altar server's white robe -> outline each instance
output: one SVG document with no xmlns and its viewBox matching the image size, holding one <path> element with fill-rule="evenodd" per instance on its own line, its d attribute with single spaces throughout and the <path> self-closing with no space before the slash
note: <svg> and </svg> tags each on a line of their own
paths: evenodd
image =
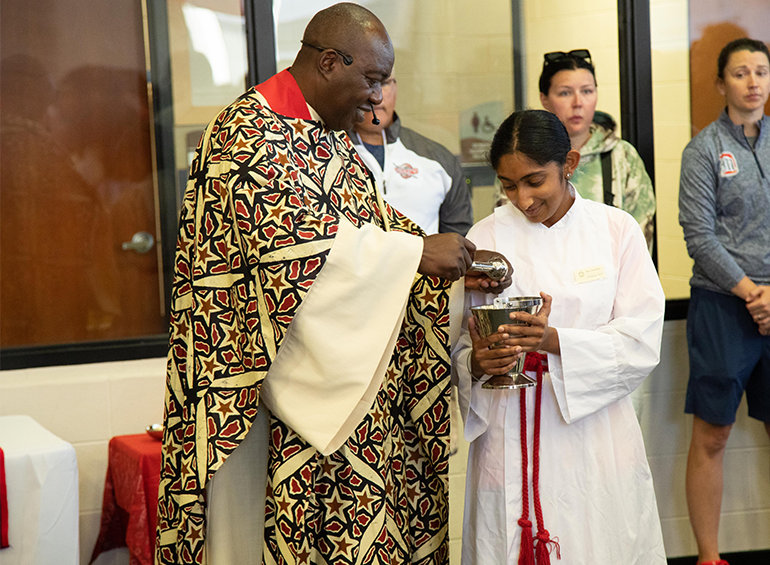
<svg viewBox="0 0 770 565">
<path fill-rule="evenodd" d="M 513 285 L 504 292 L 506 296 L 538 295 L 541 290 L 554 297 L 549 324 L 558 330 L 561 355 L 547 354 L 550 371 L 543 378 L 540 454 L 540 496 L 546 529 L 560 544 L 561 562 L 552 553 L 550 562 L 568 565 L 664 565 L 666 560 L 652 479 L 640 429 L 629 395 L 659 362 L 665 298 L 638 224 L 624 211 L 577 197 L 570 211 L 552 227 L 531 223 L 509 203 L 476 225 L 467 236 L 480 248 L 502 251 L 514 267 Z M 467 327 L 470 306 L 493 301 L 493 296 L 467 292 L 463 332 L 453 355 L 453 369 L 465 424 L 464 435 L 471 443 L 467 474 L 462 565 L 497 565 L 517 563 L 520 542 L 522 503 L 519 390 L 483 390 L 467 370 L 471 347 Z M 535 387 L 527 388 L 529 464 L 530 485 L 532 478 L 532 441 Z M 529 517 L 536 532 L 533 498 L 531 493 Z"/>
</svg>

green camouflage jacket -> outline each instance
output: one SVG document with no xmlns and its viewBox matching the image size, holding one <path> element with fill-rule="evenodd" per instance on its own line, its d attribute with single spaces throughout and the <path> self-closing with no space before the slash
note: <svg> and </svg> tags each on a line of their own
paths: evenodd
<svg viewBox="0 0 770 565">
<path fill-rule="evenodd" d="M 611 158 L 613 175 L 612 192 L 614 197 L 613 204 L 629 213 L 637 220 L 645 235 L 649 249 L 652 250 L 653 218 L 656 208 L 656 202 L 651 181 L 645 169 L 644 164 L 634 147 L 629 143 L 619 138 L 616 133 L 596 124 L 592 124 L 590 138 L 580 150 L 581 156 L 580 163 L 571 180 L 582 197 L 599 202 L 604 202 L 601 162 L 600 154 L 611 150 Z"/>
</svg>

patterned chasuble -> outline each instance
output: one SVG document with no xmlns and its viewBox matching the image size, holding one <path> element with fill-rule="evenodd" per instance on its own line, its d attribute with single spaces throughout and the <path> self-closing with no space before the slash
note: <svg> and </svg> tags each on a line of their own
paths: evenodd
<svg viewBox="0 0 770 565">
<path fill-rule="evenodd" d="M 158 564 L 205 563 L 205 485 L 249 431 L 259 408 L 260 388 L 297 309 L 324 265 L 342 214 L 357 227 L 367 223 L 385 225 L 370 175 L 344 132 L 332 132 L 313 119 L 295 81 L 286 70 L 258 87 L 273 108 L 265 106 L 252 88 L 212 121 L 198 148 L 183 202 L 174 281 L 157 538 Z M 280 420 L 271 416 L 263 555 L 265 564 L 448 564 L 449 328 L 447 280 L 417 275 L 414 281 L 396 345 L 373 406 L 341 449 L 325 457 Z M 417 225 L 386 206 L 390 229 L 421 234 Z M 281 91 L 281 100 L 269 97 Z"/>
</svg>

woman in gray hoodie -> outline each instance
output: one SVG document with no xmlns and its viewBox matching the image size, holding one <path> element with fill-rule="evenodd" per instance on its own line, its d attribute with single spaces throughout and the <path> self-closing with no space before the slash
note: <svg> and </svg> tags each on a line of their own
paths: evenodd
<svg viewBox="0 0 770 565">
<path fill-rule="evenodd" d="M 726 108 L 718 118 L 692 139 L 683 152 L 680 182 L 679 215 L 689 253 L 694 261 L 687 329 L 690 369 L 685 411 L 694 415 L 693 430 L 687 465 L 686 490 L 689 513 L 699 552 L 699 565 L 728 565 L 719 555 L 717 540 L 722 495 L 724 450 L 742 397 L 746 391 L 749 416 L 762 421 L 770 436 L 770 176 L 770 118 L 763 113 L 770 92 L 770 53 L 761 41 L 738 39 L 724 47 L 718 59 L 717 88 L 726 99 Z"/>
</svg>

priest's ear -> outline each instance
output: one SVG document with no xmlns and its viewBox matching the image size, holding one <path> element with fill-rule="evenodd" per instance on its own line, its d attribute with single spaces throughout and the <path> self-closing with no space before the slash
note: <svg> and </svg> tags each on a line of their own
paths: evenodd
<svg viewBox="0 0 770 565">
<path fill-rule="evenodd" d="M 334 51 L 329 49 L 322 52 L 317 61 L 317 66 L 322 75 L 329 76 L 336 68 L 340 68 L 345 66 L 344 62 L 341 56 Z"/>
</svg>

